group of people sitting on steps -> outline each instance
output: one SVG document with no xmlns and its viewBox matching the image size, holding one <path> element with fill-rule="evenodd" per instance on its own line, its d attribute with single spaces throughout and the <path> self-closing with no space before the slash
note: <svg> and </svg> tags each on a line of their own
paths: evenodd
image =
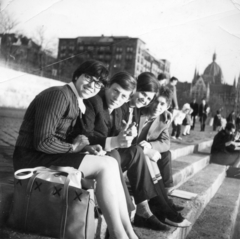
<svg viewBox="0 0 240 239">
<path fill-rule="evenodd" d="M 96 192 L 97 201 L 106 221 L 111 239 L 135 239 L 139 238 L 134 231 L 129 215 L 135 208 L 122 173 L 126 171 L 131 188 L 131 192 L 136 205 L 136 214 L 133 222 L 135 226 L 161 231 L 169 230 L 169 225 L 177 227 L 187 227 L 192 224 L 179 213 L 183 208 L 169 199 L 168 193 L 173 187 L 170 146 L 169 127 L 171 123 L 171 113 L 167 112 L 172 100 L 171 91 L 165 87 L 160 87 L 156 77 L 150 72 L 141 73 L 136 79 L 126 72 L 119 72 L 109 77 L 109 72 L 103 63 L 93 60 L 88 60 L 80 65 L 73 74 L 72 82 L 62 86 L 52 87 L 43 91 L 35 97 L 27 109 L 20 129 L 13 156 L 14 170 L 42 166 L 49 167 L 53 165 L 58 166 L 71 166 L 81 171 L 85 178 L 96 179 Z"/>
</svg>

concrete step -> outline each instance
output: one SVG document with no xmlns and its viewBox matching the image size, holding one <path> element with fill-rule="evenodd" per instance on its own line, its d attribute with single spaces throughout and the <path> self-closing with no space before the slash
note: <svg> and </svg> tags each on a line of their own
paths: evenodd
<svg viewBox="0 0 240 239">
<path fill-rule="evenodd" d="M 183 190 L 189 192 L 196 193 L 197 197 L 191 200 L 187 200 L 174 197 L 172 197 L 175 203 L 179 205 L 182 205 L 186 208 L 182 211 L 182 215 L 194 224 L 194 223 L 202 212 L 208 203 L 215 194 L 222 183 L 225 177 L 226 173 L 226 167 L 219 165 L 211 164 L 199 172 L 181 186 L 178 189 Z M 155 239 L 155 238 L 162 239 L 185 239 L 187 235 L 191 229 L 191 227 L 187 228 L 179 228 L 173 227 L 167 232 L 157 232 L 152 230 L 148 230 L 143 228 L 139 228 L 135 227 L 136 232 L 137 232 L 141 239 L 150 239 L 148 238 Z"/>
<path fill-rule="evenodd" d="M 178 187 L 184 183 L 198 172 L 207 166 L 209 163 L 210 156 L 206 154 L 189 154 L 191 155 L 183 156 L 172 161 L 173 181 L 175 187 Z"/>
<path fill-rule="evenodd" d="M 171 150 L 170 150 L 172 154 L 172 160 L 174 160 L 180 157 L 188 155 L 194 153 L 200 152 L 204 150 L 205 148 L 209 148 L 212 144 L 212 140 L 208 140 L 194 145 L 184 144 L 182 142 L 177 145 L 171 145 Z"/>
<path fill-rule="evenodd" d="M 187 239 L 202 239 L 206 238 L 217 239 L 221 238 L 222 239 L 229 239 L 233 238 L 234 230 L 236 223 L 237 214 L 239 209 L 240 195 L 240 183 L 239 179 L 225 178 L 223 183 L 215 195 L 211 200 L 193 226 L 191 231 L 187 237 Z M 234 238 L 240 238 L 238 233 L 238 237 Z"/>
</svg>

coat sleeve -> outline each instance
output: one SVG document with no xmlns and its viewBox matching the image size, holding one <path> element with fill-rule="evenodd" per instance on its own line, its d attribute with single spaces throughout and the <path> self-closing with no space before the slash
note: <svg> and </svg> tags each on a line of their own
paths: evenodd
<svg viewBox="0 0 240 239">
<path fill-rule="evenodd" d="M 86 106 L 86 111 L 84 116 L 85 120 L 85 126 L 86 126 L 85 130 L 85 134 L 88 138 L 91 145 L 100 144 L 104 149 L 107 137 L 107 132 L 103 129 L 103 125 L 104 123 L 101 110 L 102 108 L 100 103 L 99 101 L 98 103 L 96 98 L 91 98 L 93 99 L 89 100 L 84 101 L 84 102 Z"/>
<path fill-rule="evenodd" d="M 151 144 L 153 149 L 154 149 L 160 152 L 161 153 L 165 152 L 170 150 L 170 137 L 168 127 L 166 127 L 160 134 L 156 140 L 150 141 L 149 141 Z"/>
<path fill-rule="evenodd" d="M 68 106 L 68 102 L 65 95 L 61 91 L 58 90 L 54 91 L 50 91 L 42 95 L 37 97 L 35 103 L 36 105 L 35 110 L 35 114 L 34 137 L 34 148 L 39 151 L 49 154 L 64 153 L 72 152 L 72 145 L 66 142 L 59 137 L 56 133 L 58 127 L 60 127 L 60 122 Z"/>
</svg>

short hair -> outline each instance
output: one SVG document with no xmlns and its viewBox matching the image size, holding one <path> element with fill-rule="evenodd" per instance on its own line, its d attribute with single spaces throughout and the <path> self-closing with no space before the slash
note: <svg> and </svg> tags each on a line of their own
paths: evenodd
<svg viewBox="0 0 240 239">
<path fill-rule="evenodd" d="M 154 74 L 150 72 L 144 72 L 140 74 L 137 79 L 137 91 L 140 92 L 152 92 L 157 93 L 159 88 L 159 84 Z"/>
<path fill-rule="evenodd" d="M 84 62 L 74 71 L 72 79 L 72 82 L 74 82 L 83 74 L 87 74 L 95 77 L 105 85 L 107 81 L 108 75 L 109 73 L 106 67 L 102 62 L 94 60 L 89 60 Z"/>
<path fill-rule="evenodd" d="M 161 73 L 159 74 L 157 79 L 160 81 L 166 79 L 166 75 L 163 73 Z"/>
<path fill-rule="evenodd" d="M 158 96 L 156 97 L 155 98 L 148 106 L 142 108 L 141 110 L 142 114 L 147 115 L 152 115 L 155 105 L 156 102 L 157 104 L 157 100 L 159 97 L 163 97 L 165 98 L 168 105 L 169 106 L 171 105 L 172 99 L 172 92 L 168 87 L 164 86 L 163 86 L 159 88 Z"/>
<path fill-rule="evenodd" d="M 170 78 L 170 82 L 177 81 L 179 80 L 177 78 L 173 76 L 173 77 Z"/>
<path fill-rule="evenodd" d="M 119 72 L 115 74 L 109 79 L 108 86 L 110 86 L 114 84 L 115 83 L 119 85 L 125 90 L 134 92 L 136 89 L 137 82 L 132 75 L 127 72 Z"/>
<path fill-rule="evenodd" d="M 230 130 L 235 129 L 235 125 L 233 123 L 229 122 L 226 124 L 225 130 L 232 131 Z"/>
<path fill-rule="evenodd" d="M 167 87 L 166 86 L 162 86 L 159 90 L 158 97 L 160 97 L 160 96 L 165 98 L 168 105 L 169 106 L 171 105 L 173 94 L 171 90 Z"/>
</svg>

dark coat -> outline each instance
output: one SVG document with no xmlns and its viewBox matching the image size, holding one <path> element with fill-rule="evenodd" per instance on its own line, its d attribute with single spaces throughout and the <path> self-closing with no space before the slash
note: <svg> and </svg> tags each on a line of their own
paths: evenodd
<svg viewBox="0 0 240 239">
<path fill-rule="evenodd" d="M 190 103 L 190 107 L 194 110 L 193 111 L 191 115 L 193 116 L 197 116 L 198 114 L 198 109 L 199 107 L 197 102 L 193 103 L 194 102 Z"/>
<path fill-rule="evenodd" d="M 206 116 L 207 116 L 208 112 L 207 114 L 207 108 L 209 107 L 207 103 L 203 106 L 202 102 L 199 106 L 199 113 L 198 111 L 199 117 Z"/>
<path fill-rule="evenodd" d="M 105 146 L 106 138 L 116 136 L 120 133 L 122 125 L 122 112 L 121 108 L 119 108 L 115 109 L 112 113 L 113 117 L 113 125 L 111 122 L 107 104 L 105 97 L 105 92 L 104 90 L 100 92 L 99 93 L 99 94 L 89 99 L 85 100 L 84 101 L 84 102 L 86 106 L 86 111 L 84 117 L 87 131 L 86 134 L 89 140 L 90 144 L 99 144 L 104 148 Z"/>
<path fill-rule="evenodd" d="M 211 149 L 211 163 L 215 163 L 223 165 L 231 165 L 235 163 L 239 156 L 239 151 L 234 151 L 234 146 L 230 145 L 231 146 L 225 146 L 225 143 L 230 141 L 233 140 L 233 136 L 232 135 L 228 135 L 225 130 L 221 130 L 215 135 Z"/>
</svg>

